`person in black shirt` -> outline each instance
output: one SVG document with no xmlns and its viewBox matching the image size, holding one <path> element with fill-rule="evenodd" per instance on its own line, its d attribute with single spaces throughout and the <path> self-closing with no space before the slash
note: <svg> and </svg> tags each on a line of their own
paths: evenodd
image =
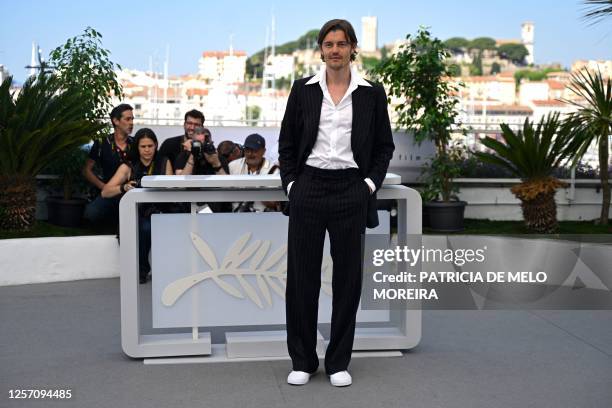
<svg viewBox="0 0 612 408">
<path fill-rule="evenodd" d="M 159 153 L 169 159 L 176 174 L 226 174 L 222 167 L 216 152 L 212 154 L 203 154 L 200 161 L 196 157 L 196 161 L 190 160 L 192 142 L 196 134 L 195 132 L 196 128 L 203 128 L 205 118 L 202 112 L 194 109 L 185 114 L 184 129 L 185 134 L 167 139 L 162 143 Z M 212 142 L 210 139 L 210 131 L 207 139 L 201 130 L 198 137 L 201 143 Z M 194 165 L 196 166 L 195 170 L 186 168 Z"/>
<path fill-rule="evenodd" d="M 126 192 L 139 186 L 141 178 L 148 175 L 172 175 L 173 171 L 168 159 L 157 152 L 158 141 L 155 134 L 150 128 L 143 128 L 136 132 L 134 143 L 134 162 L 121 164 L 113 176 L 104 187 L 101 194 L 105 198 L 119 198 Z M 153 204 L 139 206 L 139 271 L 140 283 L 145 283 L 150 270 L 150 265 L 148 261 L 148 256 L 151 245 L 151 233 L 150 214 L 158 212 Z"/>
<path fill-rule="evenodd" d="M 198 126 L 202 127 L 205 120 L 203 113 L 195 109 L 186 113 L 184 119 L 184 134 L 169 138 L 164 141 L 159 149 L 159 153 L 169 159 L 174 169 L 176 169 L 175 163 L 178 155 L 182 152 L 187 141 L 193 138 L 195 128 Z"/>
<path fill-rule="evenodd" d="M 210 131 L 202 127 L 195 127 L 193 139 L 188 141 L 187 145 L 183 151 L 177 157 L 176 162 L 175 174 L 180 175 L 225 175 L 229 174 L 223 165 L 212 142 Z M 212 212 L 231 212 L 231 203 L 227 202 L 210 202 L 206 203 Z M 192 144 L 199 143 L 200 147 L 192 147 Z"/>
<path fill-rule="evenodd" d="M 128 162 L 128 156 L 133 139 L 130 135 L 133 129 L 133 108 L 127 104 L 120 104 L 111 111 L 110 116 L 114 129 L 114 133 L 103 139 L 94 141 L 90 151 L 89 156 L 83 169 L 83 176 L 93 185 L 101 191 L 122 163 Z M 118 224 L 118 218 L 119 198 L 105 198 L 98 196 L 95 200 L 88 204 L 84 213 L 84 218 L 88 221 L 95 224 L 107 222 Z M 94 172 L 94 164 L 101 170 L 101 177 L 97 176 Z"/>
</svg>

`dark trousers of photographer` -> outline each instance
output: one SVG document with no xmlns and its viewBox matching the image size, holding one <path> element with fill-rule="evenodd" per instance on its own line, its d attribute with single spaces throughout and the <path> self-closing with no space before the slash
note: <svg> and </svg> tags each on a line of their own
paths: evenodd
<svg viewBox="0 0 612 408">
<path fill-rule="evenodd" d="M 139 276 L 141 280 L 146 280 L 148 274 L 151 268 L 149 261 L 149 254 L 151 247 L 151 220 L 150 216 L 145 216 L 139 215 L 139 242 L 138 246 L 139 250 Z"/>
</svg>

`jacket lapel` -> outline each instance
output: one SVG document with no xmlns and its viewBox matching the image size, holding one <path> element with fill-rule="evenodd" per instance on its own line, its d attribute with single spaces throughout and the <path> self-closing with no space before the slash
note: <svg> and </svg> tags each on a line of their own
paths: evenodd
<svg viewBox="0 0 612 408">
<path fill-rule="evenodd" d="M 308 154 L 311 152 L 317 137 L 321 112 L 323 96 L 322 90 L 318 84 L 314 84 L 310 85 L 306 85 L 304 93 L 305 97 L 303 114 L 304 112 L 304 133 L 305 139 L 303 144 L 305 148 L 304 152 Z"/>
<path fill-rule="evenodd" d="M 359 86 L 352 94 L 352 119 L 351 142 L 351 146 L 354 156 L 359 152 L 360 148 L 367 138 L 370 127 L 370 123 L 374 106 L 374 100 L 370 95 L 372 87 Z"/>
</svg>

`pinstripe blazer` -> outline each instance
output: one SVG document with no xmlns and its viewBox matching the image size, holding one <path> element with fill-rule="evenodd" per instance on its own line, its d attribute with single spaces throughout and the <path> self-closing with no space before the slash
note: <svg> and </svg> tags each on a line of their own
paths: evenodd
<svg viewBox="0 0 612 408">
<path fill-rule="evenodd" d="M 373 87 L 359 86 L 352 94 L 352 116 L 351 147 L 354 159 L 363 177 L 369 177 L 374 183 L 378 191 L 383 182 L 394 150 L 391 128 L 387 108 L 387 99 L 383 86 L 372 83 Z M 295 81 L 290 93 L 281 127 L 279 138 L 279 161 L 283 190 L 287 193 L 287 185 L 296 179 L 301 172 L 311 152 L 317 137 L 323 97 L 323 92 L 319 86 L 305 86 L 312 76 Z M 372 194 L 368 203 L 368 229 L 378 225 L 376 194 Z"/>
</svg>

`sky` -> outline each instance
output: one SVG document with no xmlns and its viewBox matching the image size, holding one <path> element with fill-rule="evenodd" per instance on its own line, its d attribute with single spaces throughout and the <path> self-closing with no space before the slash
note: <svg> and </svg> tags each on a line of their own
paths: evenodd
<svg viewBox="0 0 612 408">
<path fill-rule="evenodd" d="M 19 0 L 0 0 L 0 61 L 18 81 L 24 81 L 28 71 L 24 67 L 30 63 L 32 42 L 37 42 L 46 56 L 53 49 L 90 26 L 103 34 L 103 47 L 111 50 L 111 59 L 127 68 L 147 70 L 151 58 L 156 70 L 162 72 L 167 47 L 169 50 L 169 74 L 197 73 L 197 61 L 203 51 L 228 50 L 232 37 L 234 49 L 246 51 L 250 55 L 263 48 L 266 40 L 266 27 L 271 27 L 272 14 L 276 16 L 276 44 L 296 39 L 308 30 L 320 28 L 326 20 L 343 17 L 352 22 L 360 39 L 362 16 L 373 15 L 378 17 L 379 46 L 414 33 L 420 25 L 429 26 L 432 34 L 442 39 L 458 36 L 470 39 L 485 36 L 501 39 L 519 39 L 522 21 L 535 22 L 535 63 L 559 63 L 568 68 L 575 59 L 612 59 L 612 19 L 592 26 L 580 19 L 584 7 L 581 0 L 478 0 L 378 1 L 348 0 L 295 2 L 259 0 L 172 1 L 110 0 L 96 2 L 59 0 L 47 1 Z"/>
</svg>

